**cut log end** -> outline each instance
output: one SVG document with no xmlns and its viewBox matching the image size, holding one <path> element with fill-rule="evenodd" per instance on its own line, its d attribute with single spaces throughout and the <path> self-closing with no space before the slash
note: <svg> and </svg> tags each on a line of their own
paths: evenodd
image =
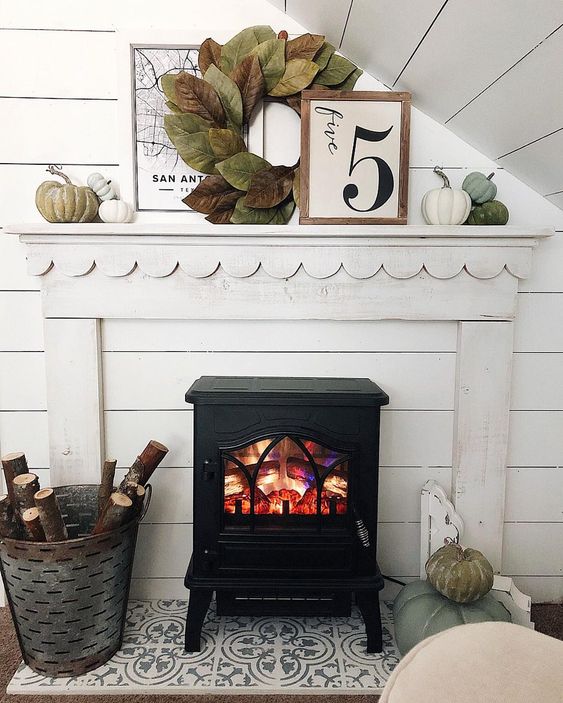
<svg viewBox="0 0 563 703">
<path fill-rule="evenodd" d="M 110 496 L 96 523 L 92 532 L 93 535 L 99 534 L 116 529 L 126 522 L 130 516 L 133 505 L 133 501 L 128 496 L 118 492 L 114 492 Z"/>
<path fill-rule="evenodd" d="M 33 541 L 44 542 L 46 538 L 40 519 L 39 510 L 35 507 L 31 507 L 23 512 L 22 516 L 22 520 L 26 534 Z"/>
</svg>

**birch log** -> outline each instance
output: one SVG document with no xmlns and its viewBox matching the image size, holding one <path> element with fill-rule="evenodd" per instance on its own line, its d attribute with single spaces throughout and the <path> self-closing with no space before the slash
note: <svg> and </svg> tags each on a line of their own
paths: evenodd
<svg viewBox="0 0 563 703">
<path fill-rule="evenodd" d="M 44 542 L 46 539 L 45 534 L 41 522 L 38 509 L 35 507 L 31 507 L 23 512 L 22 519 L 23 524 L 26 534 L 31 541 Z"/>
<path fill-rule="evenodd" d="M 16 539 L 20 536 L 20 528 L 18 520 L 9 497 L 9 495 L 5 494 L 0 496 L 0 537 Z"/>
<path fill-rule="evenodd" d="M 68 533 L 60 509 L 56 496 L 52 488 L 46 488 L 37 492 L 34 497 L 35 505 L 38 510 L 40 519 L 45 535 L 47 542 L 63 541 L 68 539 Z"/>
<path fill-rule="evenodd" d="M 28 473 L 28 467 L 26 458 L 24 453 L 20 452 L 6 454 L 1 460 L 6 482 L 7 491 L 13 506 L 16 506 L 13 488 L 13 480 L 17 475 Z"/>
<path fill-rule="evenodd" d="M 30 508 L 35 507 L 34 496 L 40 489 L 39 480 L 36 474 L 30 473 L 25 473 L 17 476 L 12 480 L 15 502 L 15 507 L 19 515 L 23 517 L 23 513 Z"/>
<path fill-rule="evenodd" d="M 133 503 L 129 497 L 119 492 L 113 492 L 110 496 L 100 515 L 96 524 L 92 532 L 93 535 L 113 530 L 121 526 L 127 519 L 130 514 Z"/>
<path fill-rule="evenodd" d="M 109 459 L 104 462 L 100 486 L 98 496 L 98 510 L 100 514 L 113 490 L 117 460 L 109 460 Z"/>
</svg>

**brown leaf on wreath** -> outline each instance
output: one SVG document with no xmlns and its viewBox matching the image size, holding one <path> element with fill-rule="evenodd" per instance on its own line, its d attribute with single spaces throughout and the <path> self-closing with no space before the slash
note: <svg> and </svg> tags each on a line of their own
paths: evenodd
<svg viewBox="0 0 563 703">
<path fill-rule="evenodd" d="M 312 60 L 323 44 L 325 40 L 324 36 L 307 33 L 297 37 L 287 42 L 286 47 L 286 60 L 301 58 Z"/>
<path fill-rule="evenodd" d="M 218 208 L 225 209 L 234 208 L 236 201 L 244 193 L 232 187 L 221 175 L 211 175 L 202 180 L 194 190 L 182 200 L 186 205 L 194 210 L 206 214 L 214 213 Z"/>
<path fill-rule="evenodd" d="M 222 127 L 226 125 L 226 116 L 218 95 L 214 88 L 207 82 L 188 73 L 183 72 L 178 75 L 175 83 L 176 95 L 176 103 L 183 112 L 193 113 Z"/>
<path fill-rule="evenodd" d="M 220 67 L 221 52 L 222 46 L 211 38 L 207 38 L 200 46 L 198 54 L 198 66 L 203 76 L 211 64 Z"/>
<path fill-rule="evenodd" d="M 250 186 L 244 201 L 245 206 L 253 208 L 269 208 L 274 207 L 283 201 L 288 195 L 292 189 L 294 168 L 286 166 L 273 166 L 258 171 L 251 179 Z"/>
<path fill-rule="evenodd" d="M 235 210 L 235 208 L 231 206 L 231 207 L 224 209 L 219 207 L 211 213 L 205 217 L 205 220 L 213 224 L 231 224 L 231 218 Z"/>
<path fill-rule="evenodd" d="M 244 58 L 235 68 L 231 74 L 231 77 L 238 87 L 242 97 L 243 109 L 243 122 L 248 123 L 253 111 L 262 98 L 266 89 L 264 77 L 261 70 L 258 55 L 252 54 Z"/>
<path fill-rule="evenodd" d="M 287 96 L 286 101 L 289 107 L 290 107 L 299 115 L 301 115 L 301 93 L 295 95 Z"/>
</svg>

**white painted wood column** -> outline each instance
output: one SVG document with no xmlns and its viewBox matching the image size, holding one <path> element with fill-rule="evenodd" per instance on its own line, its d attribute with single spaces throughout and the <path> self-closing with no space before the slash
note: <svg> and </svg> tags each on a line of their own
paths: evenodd
<svg viewBox="0 0 563 703">
<path fill-rule="evenodd" d="M 513 323 L 509 321 L 473 322 L 461 321 L 458 326 L 454 431 L 452 495 L 456 509 L 463 517 L 465 526 L 464 543 L 482 551 L 491 562 L 496 571 L 501 571 L 504 521 L 506 466 L 508 438 L 513 342 Z"/>
<path fill-rule="evenodd" d="M 104 450 L 104 433 L 102 396 L 101 331 L 99 319 L 61 319 L 45 318 L 45 341 L 48 425 L 50 453 L 51 483 L 57 485 L 96 482 L 100 473 Z"/>
</svg>

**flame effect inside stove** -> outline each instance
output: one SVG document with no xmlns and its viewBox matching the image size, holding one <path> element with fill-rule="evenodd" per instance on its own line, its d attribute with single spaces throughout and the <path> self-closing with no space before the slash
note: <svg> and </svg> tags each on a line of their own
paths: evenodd
<svg viewBox="0 0 563 703">
<path fill-rule="evenodd" d="M 303 440 L 302 444 L 306 451 L 290 437 L 285 437 L 272 446 L 273 439 L 265 439 L 229 453 L 224 459 L 225 479 L 225 492 L 224 507 L 225 513 L 247 515 L 252 513 L 251 487 L 254 483 L 254 514 L 261 515 L 267 514 L 282 515 L 294 514 L 307 515 L 336 515 L 345 514 L 347 510 L 348 478 L 348 457 L 311 440 Z M 319 481 L 322 486 L 320 500 L 318 493 Z"/>
</svg>

